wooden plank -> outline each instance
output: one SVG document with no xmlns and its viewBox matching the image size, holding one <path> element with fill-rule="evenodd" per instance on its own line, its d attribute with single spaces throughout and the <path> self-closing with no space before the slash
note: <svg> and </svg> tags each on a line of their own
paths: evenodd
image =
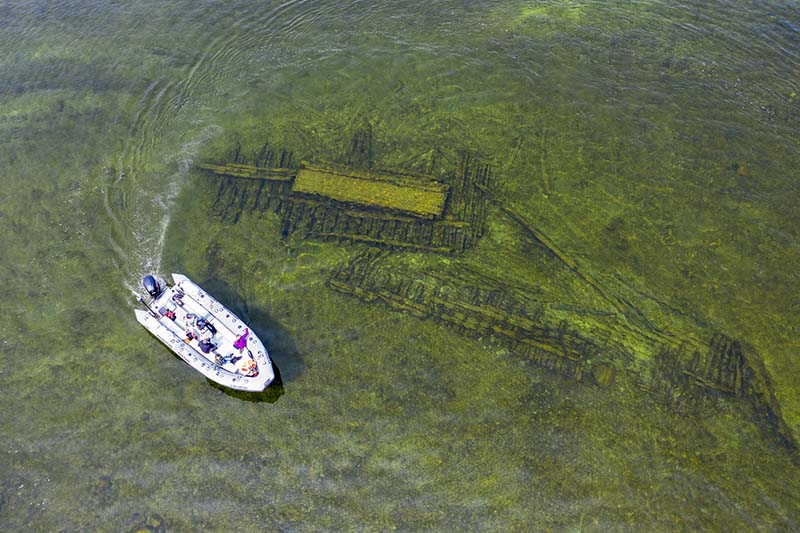
<svg viewBox="0 0 800 533">
<path fill-rule="evenodd" d="M 238 164 L 234 163 L 221 165 L 215 164 L 205 164 L 201 163 L 196 165 L 197 167 L 219 175 L 243 178 L 273 181 L 292 181 L 294 170 L 287 168 L 264 168 L 246 164 Z"/>
<path fill-rule="evenodd" d="M 345 204 L 390 210 L 422 218 L 440 218 L 443 213 L 449 189 L 446 184 L 432 180 L 418 179 L 405 175 L 380 174 L 374 172 L 349 169 L 344 170 L 337 167 L 307 166 L 300 169 L 292 187 L 292 194 L 305 195 L 326 198 Z"/>
<path fill-rule="evenodd" d="M 440 253 L 452 253 L 454 249 L 447 247 L 440 247 L 432 246 L 421 243 L 416 243 L 408 241 L 399 241 L 372 237 L 356 233 L 319 232 L 313 234 L 314 236 L 322 238 L 326 238 L 344 240 L 349 240 L 357 242 L 362 242 L 400 248 L 423 250 Z"/>
</svg>

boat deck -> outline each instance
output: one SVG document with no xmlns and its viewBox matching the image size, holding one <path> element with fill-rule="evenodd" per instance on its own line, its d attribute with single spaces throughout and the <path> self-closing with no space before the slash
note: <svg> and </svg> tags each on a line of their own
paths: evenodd
<svg viewBox="0 0 800 533">
<path fill-rule="evenodd" d="M 183 291 L 178 290 L 174 287 L 169 287 L 159 299 L 162 303 L 156 311 L 163 317 L 162 322 L 178 337 L 182 338 L 184 342 L 205 357 L 208 361 L 232 373 L 241 372 L 241 365 L 237 365 L 241 360 L 246 358 L 252 360 L 252 356 L 246 348 L 241 353 L 235 348 L 234 344 L 243 331 L 235 332 L 219 321 L 199 302 Z M 212 347 L 206 352 L 200 346 L 201 341 L 209 341 Z M 198 327 L 197 322 L 203 320 L 211 326 Z M 176 302 L 182 300 L 182 306 Z"/>
<path fill-rule="evenodd" d="M 266 349 L 256 335 L 249 331 L 245 323 L 188 278 L 179 274 L 173 274 L 175 285 L 164 289 L 149 305 L 151 312 L 136 310 L 137 320 L 187 363 L 213 381 L 238 390 L 255 391 L 263 390 L 274 378 L 274 372 Z M 246 342 L 240 340 L 246 334 Z"/>
</svg>

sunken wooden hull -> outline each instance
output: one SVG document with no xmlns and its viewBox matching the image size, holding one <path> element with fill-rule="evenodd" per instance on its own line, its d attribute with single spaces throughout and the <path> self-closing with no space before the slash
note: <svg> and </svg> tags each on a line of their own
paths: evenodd
<svg viewBox="0 0 800 533">
<path fill-rule="evenodd" d="M 714 331 L 706 344 L 688 336 L 654 336 L 612 316 L 599 317 L 569 312 L 535 300 L 516 296 L 500 283 L 492 284 L 482 277 L 482 286 L 471 282 L 454 284 L 449 280 L 458 279 L 458 274 L 426 280 L 394 270 L 390 272 L 381 265 L 381 254 L 365 253 L 334 271 L 327 284 L 330 288 L 368 302 L 382 304 L 392 309 L 425 319 L 434 320 L 473 338 L 491 337 L 508 347 L 513 353 L 547 369 L 582 382 L 589 382 L 604 387 L 613 386 L 618 370 L 631 385 L 651 394 L 655 399 L 671 406 L 696 402 L 712 395 L 741 399 L 751 404 L 756 414 L 769 424 L 788 445 L 794 446 L 790 431 L 780 414 L 780 408 L 760 357 L 737 340 Z"/>
<path fill-rule="evenodd" d="M 333 164 L 318 164 L 304 163 L 294 169 L 261 167 L 242 163 L 204 164 L 198 166 L 221 178 L 213 208 L 218 215 L 235 223 L 242 212 L 262 212 L 272 210 L 282 215 L 281 230 L 283 238 L 311 238 L 327 240 L 359 242 L 386 247 L 445 253 L 462 252 L 472 247 L 484 233 L 487 206 L 485 192 L 490 180 L 490 167 L 464 154 L 457 173 L 447 183 L 425 175 L 397 172 L 355 169 Z"/>
<path fill-rule="evenodd" d="M 250 164 L 237 152 L 229 163 L 198 165 L 220 180 L 212 208 L 216 215 L 235 224 L 243 212 L 276 212 L 280 217 L 281 237 L 365 244 L 377 252 L 367 252 L 335 270 L 327 283 L 331 289 L 390 309 L 437 322 L 475 338 L 491 336 L 514 353 L 548 369 L 574 379 L 606 387 L 625 381 L 670 406 L 720 396 L 745 400 L 791 447 L 795 446 L 761 359 L 753 350 L 720 332 L 689 328 L 684 334 L 659 330 L 617 287 L 594 278 L 519 212 L 488 194 L 492 187 L 491 167 L 465 152 L 457 166 L 446 178 L 436 179 L 428 175 L 372 170 L 371 138 L 353 143 L 361 151 L 350 159 L 362 162 L 348 166 L 326 163 L 293 163 L 290 151 L 273 152 L 265 147 Z M 489 202 L 504 216 L 518 224 L 534 243 L 560 262 L 610 309 L 601 315 L 574 314 L 515 293 L 499 282 L 478 287 L 452 276 L 456 285 L 447 287 L 448 279 L 421 285 L 415 275 L 383 267 L 381 254 L 405 250 L 446 254 L 465 253 L 484 235 Z"/>
</svg>

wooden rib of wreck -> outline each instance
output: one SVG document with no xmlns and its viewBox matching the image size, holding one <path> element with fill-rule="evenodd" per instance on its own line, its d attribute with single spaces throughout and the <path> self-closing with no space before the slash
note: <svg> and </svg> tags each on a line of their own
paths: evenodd
<svg viewBox="0 0 800 533">
<path fill-rule="evenodd" d="M 291 153 L 284 151 L 277 157 L 271 152 L 262 152 L 253 164 L 244 163 L 238 155 L 233 162 L 224 164 L 201 164 L 197 166 L 222 177 L 212 209 L 218 216 L 236 222 L 242 212 L 273 210 L 281 215 L 281 232 L 284 239 L 293 237 L 356 242 L 387 247 L 447 253 L 461 252 L 473 246 L 484 232 L 487 205 L 484 193 L 490 182 L 490 167 L 467 154 L 463 155 L 457 172 L 445 182 L 429 176 L 404 172 L 365 170 L 329 163 L 302 163 L 295 167 L 291 166 Z"/>
<path fill-rule="evenodd" d="M 452 281 L 459 273 L 426 281 L 417 276 L 388 270 L 381 265 L 381 254 L 365 253 L 334 271 L 327 284 L 330 288 L 369 302 L 379 302 L 394 310 L 441 323 L 473 338 L 492 337 L 515 353 L 545 368 L 580 381 L 590 380 L 604 387 L 614 383 L 617 368 L 624 370 L 633 384 L 653 394 L 656 399 L 670 405 L 691 402 L 710 396 L 727 396 L 745 400 L 751 404 L 756 414 L 770 425 L 788 446 L 794 446 L 791 434 L 783 419 L 763 364 L 753 350 L 746 349 L 741 342 L 717 332 L 712 333 L 707 345 L 688 338 L 674 340 L 656 339 L 607 314 L 594 317 L 584 312 L 579 315 L 527 298 L 517 298 L 500 282 L 480 285 L 473 283 L 467 296 L 463 285 L 454 285 Z"/>
<path fill-rule="evenodd" d="M 446 280 L 438 279 L 432 284 L 386 272 L 372 254 L 365 254 L 334 271 L 328 282 L 330 288 L 369 302 L 380 302 L 395 310 L 423 318 L 435 320 L 475 338 L 491 335 L 507 344 L 514 352 L 529 359 L 542 366 L 580 380 L 591 361 L 600 351 L 597 345 L 564 322 L 548 326 L 543 323 L 544 305 L 524 304 L 505 293 L 492 288 L 474 287 L 471 301 L 455 299 L 451 296 L 458 289 L 448 285 Z"/>
<path fill-rule="evenodd" d="M 713 332 L 706 350 L 689 349 L 687 345 L 673 346 L 662 346 L 655 355 L 648 375 L 640 384 L 670 405 L 696 401 L 709 396 L 726 396 L 747 400 L 752 406 L 756 414 L 770 425 L 773 429 L 790 448 L 795 448 L 797 444 L 781 413 L 780 405 L 775 395 L 764 363 L 755 351 L 740 341 L 718 332 Z"/>
</svg>

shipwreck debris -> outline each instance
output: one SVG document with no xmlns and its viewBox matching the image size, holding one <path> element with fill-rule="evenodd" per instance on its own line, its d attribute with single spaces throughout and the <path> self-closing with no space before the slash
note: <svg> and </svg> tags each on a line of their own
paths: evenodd
<svg viewBox="0 0 800 533">
<path fill-rule="evenodd" d="M 282 150 L 278 167 L 261 166 L 277 160 L 274 153 L 264 148 L 256 159 L 256 164 L 243 163 L 238 150 L 232 163 L 197 165 L 221 178 L 212 208 L 217 215 L 235 223 L 243 212 L 272 210 L 281 215 L 281 233 L 284 240 L 293 237 L 358 242 L 387 247 L 430 251 L 440 253 L 458 253 L 471 248 L 484 233 L 487 207 L 485 192 L 491 181 L 491 167 L 468 153 L 463 153 L 458 169 L 444 181 L 429 176 L 404 172 L 353 168 L 333 163 L 303 163 L 291 167 L 291 153 Z"/>
<path fill-rule="evenodd" d="M 264 147 L 249 161 L 237 148 L 225 162 L 197 165 L 220 179 L 211 210 L 222 219 L 235 224 L 243 213 L 276 213 L 280 218 L 280 237 L 364 244 L 366 250 L 333 270 L 326 284 L 333 290 L 404 313 L 435 321 L 473 338 L 491 337 L 517 355 L 574 380 L 606 388 L 630 384 L 671 406 L 683 405 L 710 398 L 727 397 L 748 402 L 760 418 L 766 421 L 791 449 L 796 444 L 783 418 L 764 364 L 754 349 L 719 332 L 676 320 L 682 331 L 669 331 L 654 324 L 640 306 L 642 295 L 633 294 L 625 284 L 600 280 L 533 224 L 525 214 L 492 194 L 492 167 L 469 152 L 462 152 L 450 171 L 431 174 L 374 169 L 373 133 L 367 129 L 354 137 L 343 163 L 295 162 L 292 152 Z M 404 250 L 441 254 L 461 254 L 472 248 L 484 234 L 489 205 L 518 225 L 534 243 L 567 269 L 608 308 L 595 310 L 538 300 L 532 290 L 510 286 L 483 273 L 455 267 L 442 276 L 409 272 L 385 261 L 392 251 Z M 437 148 L 434 160 L 443 159 Z"/>
<path fill-rule="evenodd" d="M 751 348 L 744 346 L 742 342 L 717 332 L 712 335 L 706 350 L 691 350 L 684 346 L 669 348 L 665 347 L 655 354 L 650 370 L 649 383 L 643 385 L 668 405 L 694 403 L 709 397 L 721 396 L 743 399 L 750 403 L 756 415 L 770 425 L 788 447 L 795 447 L 790 430 L 783 419 L 779 405 L 763 363 Z"/>
<path fill-rule="evenodd" d="M 521 298 L 499 282 L 494 283 L 486 276 L 467 272 L 465 277 L 482 280 L 479 284 L 466 285 L 459 283 L 459 272 L 445 278 L 432 274 L 427 277 L 384 266 L 385 252 L 366 251 L 333 271 L 328 281 L 329 288 L 371 303 L 380 303 L 394 310 L 437 322 L 473 338 L 491 337 L 507 347 L 516 355 L 564 376 L 606 388 L 617 385 L 621 371 L 631 379 L 624 380 L 670 405 L 691 405 L 701 398 L 727 397 L 748 402 L 758 417 L 767 422 L 790 448 L 794 446 L 790 432 L 780 414 L 780 408 L 760 358 L 740 342 L 717 332 L 712 333 L 708 345 L 699 345 L 694 338 L 687 337 L 677 343 L 671 341 L 679 335 L 661 336 L 657 341 L 649 334 L 640 334 L 625 318 L 600 313 L 593 317 L 584 311 L 570 315 L 563 307 L 530 298 Z"/>
<path fill-rule="evenodd" d="M 587 370 L 591 370 L 592 359 L 600 355 L 601 349 L 593 340 L 583 335 L 564 321 L 549 323 L 545 304 L 529 300 L 524 302 L 518 300 L 498 286 L 473 286 L 468 300 L 461 297 L 461 288 L 448 283 L 440 278 L 428 283 L 421 279 L 387 271 L 380 263 L 380 255 L 368 252 L 334 271 L 327 284 L 330 288 L 369 302 L 380 302 L 394 310 L 404 312 L 421 318 L 432 319 L 472 337 L 479 338 L 489 335 L 508 346 L 514 353 L 547 368 L 580 381 Z"/>
</svg>

